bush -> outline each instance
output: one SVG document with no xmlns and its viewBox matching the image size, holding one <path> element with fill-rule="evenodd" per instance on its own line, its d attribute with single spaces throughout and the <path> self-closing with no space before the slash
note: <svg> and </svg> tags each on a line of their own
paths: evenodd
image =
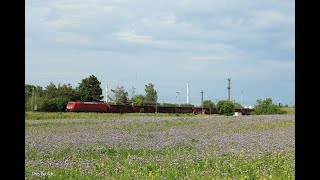
<svg viewBox="0 0 320 180">
<path fill-rule="evenodd" d="M 171 107 L 177 107 L 179 105 L 177 104 L 167 103 L 163 103 L 162 106 Z"/>
<path fill-rule="evenodd" d="M 68 101 L 66 98 L 61 97 L 57 97 L 57 98 L 44 99 L 44 100 L 41 107 L 39 109 L 40 111 L 51 112 L 61 112 L 65 111 L 66 105 Z"/>
<path fill-rule="evenodd" d="M 272 99 L 271 98 L 267 98 L 264 100 L 259 99 L 256 101 L 257 103 L 256 107 L 255 105 L 255 110 L 252 114 L 258 115 L 273 114 L 285 114 L 286 112 L 282 110 L 281 109 L 280 107 L 272 103 Z"/>
<path fill-rule="evenodd" d="M 202 107 L 209 108 L 215 108 L 215 104 L 210 100 L 204 100 L 202 104 L 204 106 Z"/>
<path fill-rule="evenodd" d="M 236 109 L 240 109 L 245 108 L 239 103 L 234 103 Z"/>
<path fill-rule="evenodd" d="M 233 102 L 228 100 L 222 100 L 217 103 L 217 108 L 220 114 L 227 115 L 227 116 L 231 116 L 233 115 L 235 111 L 235 107 Z"/>
</svg>

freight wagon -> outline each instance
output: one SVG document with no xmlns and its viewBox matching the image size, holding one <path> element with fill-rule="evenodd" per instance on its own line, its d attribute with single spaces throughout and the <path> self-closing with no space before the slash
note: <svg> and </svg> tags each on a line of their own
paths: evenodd
<svg viewBox="0 0 320 180">
<path fill-rule="evenodd" d="M 190 107 L 175 107 L 148 105 L 139 106 L 131 105 L 120 105 L 108 104 L 104 102 L 81 102 L 69 101 L 66 107 L 66 111 L 71 112 L 94 112 L 117 113 L 156 113 L 154 112 L 161 113 L 178 113 L 209 114 L 219 114 L 218 110 L 215 108 Z M 254 110 L 255 109 L 243 108 L 241 109 L 235 109 L 235 112 L 241 112 L 242 115 L 250 115 Z"/>
</svg>

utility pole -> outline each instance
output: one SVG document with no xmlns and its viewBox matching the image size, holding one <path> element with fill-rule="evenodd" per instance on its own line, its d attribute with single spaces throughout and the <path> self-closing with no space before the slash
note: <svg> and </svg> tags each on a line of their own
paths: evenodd
<svg viewBox="0 0 320 180">
<path fill-rule="evenodd" d="M 158 100 L 157 98 L 156 105 L 156 113 L 158 113 Z M 158 94 L 157 90 L 156 89 L 156 94 Z"/>
<path fill-rule="evenodd" d="M 179 102 L 179 93 L 181 92 L 177 91 L 176 94 L 177 92 L 176 99 L 177 103 L 180 107 Z"/>
<path fill-rule="evenodd" d="M 203 115 L 203 95 L 204 91 L 202 89 L 201 92 L 201 101 L 202 113 Z"/>
<path fill-rule="evenodd" d="M 228 88 L 227 86 L 228 92 L 228 99 L 230 102 L 230 92 L 231 88 L 230 84 L 231 78 L 228 78 Z"/>
<path fill-rule="evenodd" d="M 187 84 L 187 104 L 189 104 L 189 81 Z"/>
<path fill-rule="evenodd" d="M 131 89 L 132 95 L 132 99 L 134 97 L 135 89 L 136 89 L 133 85 L 132 91 Z"/>
<path fill-rule="evenodd" d="M 105 100 L 107 104 L 108 102 L 108 85 L 106 85 L 106 99 Z"/>
<path fill-rule="evenodd" d="M 36 92 L 35 90 L 34 101 L 34 110 L 37 111 L 37 107 L 36 96 Z"/>
</svg>

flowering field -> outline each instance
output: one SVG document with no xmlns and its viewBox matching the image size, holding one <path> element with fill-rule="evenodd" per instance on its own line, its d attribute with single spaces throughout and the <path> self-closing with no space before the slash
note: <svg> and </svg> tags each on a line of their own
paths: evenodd
<svg viewBox="0 0 320 180">
<path fill-rule="evenodd" d="M 221 116 L 209 116 L 162 117 L 154 116 L 119 116 L 100 118 L 45 120 L 25 120 L 25 157 L 26 179 L 157 179 L 265 179 L 295 179 L 295 115 L 271 115 L 231 117 Z"/>
</svg>

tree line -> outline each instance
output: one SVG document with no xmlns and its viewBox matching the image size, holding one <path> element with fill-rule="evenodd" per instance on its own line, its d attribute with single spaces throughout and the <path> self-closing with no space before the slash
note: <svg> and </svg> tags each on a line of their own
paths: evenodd
<svg viewBox="0 0 320 180">
<path fill-rule="evenodd" d="M 25 84 L 25 110 L 29 111 L 33 110 L 47 112 L 60 112 L 65 111 L 66 105 L 69 101 L 94 102 L 102 102 L 104 98 L 102 95 L 102 88 L 100 87 L 101 83 L 94 75 L 89 76 L 89 77 L 82 79 L 78 86 L 74 88 L 69 84 L 60 84 L 56 85 L 52 82 L 48 85 L 44 89 L 40 86 Z M 150 83 L 145 86 L 145 95 L 141 94 L 136 95 L 129 100 L 128 93 L 123 86 L 118 86 L 114 89 L 111 89 L 111 96 L 107 97 L 109 102 L 113 104 L 126 104 L 139 105 L 154 104 L 158 101 L 158 96 L 154 84 Z"/>
<path fill-rule="evenodd" d="M 104 97 L 102 94 L 101 82 L 94 75 L 90 75 L 89 77 L 82 79 L 78 86 L 74 88 L 69 84 L 60 84 L 56 85 L 51 82 L 44 89 L 40 86 L 25 84 L 25 110 L 29 111 L 33 110 L 47 112 L 61 112 L 65 111 L 66 105 L 69 101 L 94 102 L 99 102 L 103 101 Z M 108 103 L 115 104 L 149 105 L 156 105 L 158 98 L 158 93 L 153 83 L 149 83 L 145 85 L 145 94 L 139 94 L 135 95 L 129 100 L 128 93 L 123 86 L 118 86 L 114 89 L 111 89 L 111 96 L 108 95 Z M 234 115 L 234 108 L 244 108 L 241 104 L 226 100 L 221 100 L 216 104 L 210 100 L 204 100 L 202 103 L 202 107 L 207 108 L 217 108 L 219 112 L 225 115 Z M 279 114 L 283 113 L 278 106 L 273 104 L 271 97 L 264 100 L 258 99 L 254 114 Z M 171 106 L 192 107 L 195 105 L 189 104 L 181 104 L 163 103 L 162 106 Z"/>
</svg>

